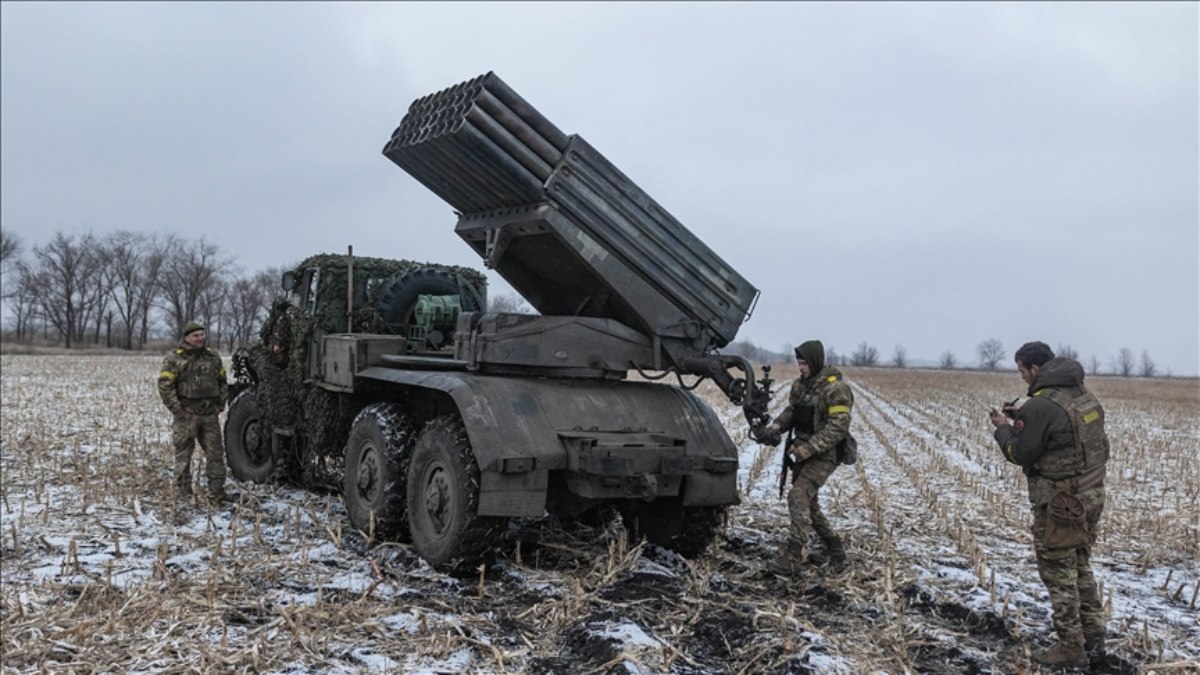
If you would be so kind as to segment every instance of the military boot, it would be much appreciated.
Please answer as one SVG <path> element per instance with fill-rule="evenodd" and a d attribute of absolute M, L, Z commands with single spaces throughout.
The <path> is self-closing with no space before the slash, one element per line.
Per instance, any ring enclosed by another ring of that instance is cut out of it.
<path fill-rule="evenodd" d="M 831 565 L 839 567 L 845 564 L 846 560 L 846 554 L 843 542 L 840 537 L 834 535 L 833 537 L 824 540 L 825 542 L 828 561 Z"/>
<path fill-rule="evenodd" d="M 208 489 L 208 497 L 210 502 L 214 504 L 221 504 L 228 503 L 232 500 L 230 496 L 224 489 L 223 482 L 210 482 Z"/>
<path fill-rule="evenodd" d="M 789 577 L 798 576 L 801 572 L 801 568 L 808 557 L 807 552 L 802 548 L 798 549 L 786 542 L 780 549 L 776 557 L 766 565 L 767 571 L 778 576 Z"/>
<path fill-rule="evenodd" d="M 786 577 L 793 577 L 798 576 L 801 571 L 801 563 L 796 559 L 790 556 L 784 555 L 779 555 L 766 564 L 766 570 L 777 576 Z"/>
<path fill-rule="evenodd" d="M 1084 637 L 1081 632 L 1062 636 L 1055 644 L 1048 648 L 1035 650 L 1032 655 L 1033 659 L 1039 663 L 1051 666 L 1084 666 L 1088 663 L 1084 647 Z"/>
<path fill-rule="evenodd" d="M 1089 663 L 1094 664 L 1105 662 L 1106 657 L 1106 642 L 1104 633 L 1095 634 L 1085 631 L 1084 636 L 1084 647 Z"/>
<path fill-rule="evenodd" d="M 806 562 L 809 566 L 822 567 L 827 565 L 830 561 L 829 556 L 824 552 L 817 550 L 811 550 L 808 555 Z"/>

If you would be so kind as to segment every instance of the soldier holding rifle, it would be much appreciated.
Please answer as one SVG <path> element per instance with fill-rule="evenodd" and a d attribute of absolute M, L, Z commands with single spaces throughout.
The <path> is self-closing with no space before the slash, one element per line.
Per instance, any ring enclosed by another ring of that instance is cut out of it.
<path fill-rule="evenodd" d="M 824 542 L 829 562 L 841 565 L 845 560 L 845 550 L 842 541 L 820 509 L 817 493 L 840 463 L 854 463 L 855 443 L 849 431 L 854 396 L 838 368 L 825 365 L 825 349 L 819 340 L 806 341 L 794 350 L 801 375 L 791 385 L 788 404 L 771 424 L 752 429 L 752 437 L 767 445 L 777 445 L 784 430 L 788 430 L 788 441 L 785 447 L 781 492 L 786 488 L 788 469 L 792 470 L 793 482 L 788 498 L 790 521 L 789 534 L 778 555 L 767 567 L 771 572 L 785 576 L 794 576 L 803 564 L 810 561 L 809 536 L 814 529 Z M 813 555 L 811 562 L 821 562 Z"/>

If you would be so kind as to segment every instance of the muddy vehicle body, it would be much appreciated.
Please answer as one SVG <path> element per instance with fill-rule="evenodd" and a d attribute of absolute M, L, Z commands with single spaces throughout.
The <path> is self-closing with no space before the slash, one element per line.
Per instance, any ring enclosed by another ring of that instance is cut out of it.
<path fill-rule="evenodd" d="M 515 518 L 555 515 L 568 522 L 592 509 L 615 506 L 635 533 L 686 554 L 699 552 L 713 539 L 726 507 L 737 503 L 737 450 L 715 413 L 688 388 L 709 377 L 756 422 L 764 418 L 768 392 L 745 359 L 718 354 L 749 315 L 758 291 L 580 137 L 564 135 L 492 73 L 415 101 L 383 153 L 455 208 L 457 234 L 541 314 L 488 313 L 484 275 L 465 268 L 346 255 L 313 256 L 284 276 L 288 299 L 277 302 L 262 330 L 262 344 L 234 358 L 239 391 L 227 415 L 226 442 L 230 468 L 239 479 L 312 481 L 339 476 L 350 522 L 369 537 L 410 541 L 426 562 L 446 571 L 473 569 Z M 672 375 L 678 384 L 649 381 Z"/>

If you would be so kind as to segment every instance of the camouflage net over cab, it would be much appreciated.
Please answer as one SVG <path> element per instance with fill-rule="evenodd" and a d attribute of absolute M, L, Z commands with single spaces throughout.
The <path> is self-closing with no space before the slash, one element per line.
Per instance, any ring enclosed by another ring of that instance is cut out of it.
<path fill-rule="evenodd" d="M 259 379 L 258 403 L 263 419 L 268 426 L 295 430 L 292 451 L 277 459 L 277 478 L 305 483 L 340 481 L 345 440 L 354 417 L 365 403 L 352 396 L 338 395 L 309 384 L 309 346 L 326 334 L 346 332 L 347 260 L 345 255 L 322 254 L 306 259 L 292 271 L 298 283 L 303 283 L 305 271 L 319 269 L 316 281 L 316 311 L 311 314 L 286 299 L 279 299 L 273 305 L 260 333 L 261 343 L 251 349 Z M 353 260 L 354 282 L 353 332 L 372 333 L 398 333 L 403 327 L 387 325 L 376 306 L 376 293 L 389 280 L 413 271 L 430 268 L 456 275 L 466 293 L 474 293 L 481 308 L 486 302 L 486 277 L 471 268 L 356 256 Z M 307 289 L 296 288 L 302 298 Z"/>
<path fill-rule="evenodd" d="M 406 273 L 428 268 L 448 273 L 461 280 L 463 293 L 475 295 L 477 307 L 486 307 L 486 278 L 482 273 L 467 267 L 369 257 L 353 257 L 354 292 L 353 313 L 353 332 L 395 334 L 401 331 L 402 327 L 389 324 L 382 316 L 377 305 L 377 293 L 386 286 L 385 282 Z M 347 255 L 319 254 L 304 260 L 292 271 L 297 280 L 302 280 L 305 270 L 320 269 L 317 304 L 319 308 L 316 325 L 326 333 L 347 332 Z"/>

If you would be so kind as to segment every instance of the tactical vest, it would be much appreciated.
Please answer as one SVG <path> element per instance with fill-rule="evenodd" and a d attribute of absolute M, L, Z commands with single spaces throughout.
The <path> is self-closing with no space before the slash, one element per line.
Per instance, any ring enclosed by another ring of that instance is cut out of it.
<path fill-rule="evenodd" d="M 829 412 L 819 406 L 825 390 L 840 378 L 835 375 L 828 375 L 813 384 L 794 406 L 792 421 L 793 429 L 797 437 L 804 440 L 812 436 L 823 423 Z"/>
<path fill-rule="evenodd" d="M 801 400 L 795 407 L 793 413 L 793 428 L 796 434 L 803 438 L 808 438 L 815 433 L 816 425 L 817 395 L 811 393 L 804 396 Z"/>
<path fill-rule="evenodd" d="M 220 395 L 219 378 L 223 377 L 222 366 L 219 358 L 206 349 L 191 357 L 183 356 L 181 365 L 176 381 L 177 393 L 181 398 L 192 399 L 217 399 Z"/>
<path fill-rule="evenodd" d="M 792 426 L 795 440 L 805 441 L 812 437 L 824 424 L 830 413 L 848 412 L 848 408 L 839 405 L 825 409 L 821 404 L 825 391 L 840 379 L 838 375 L 830 374 L 813 383 L 810 388 L 793 407 Z M 821 456 L 833 455 L 840 462 L 851 464 L 857 459 L 855 449 L 847 449 L 847 444 L 852 438 L 847 432 L 847 438 Z M 852 443 L 856 450 L 858 444 Z"/>
<path fill-rule="evenodd" d="M 1096 396 L 1085 390 L 1077 397 L 1072 397 L 1059 388 L 1048 388 L 1037 391 L 1034 395 L 1048 399 L 1063 408 L 1070 418 L 1074 437 L 1074 445 L 1049 451 L 1032 466 L 1038 475 L 1055 480 L 1060 480 L 1079 475 L 1085 471 L 1105 464 L 1109 456 L 1109 444 L 1104 427 L 1104 412 Z"/>

